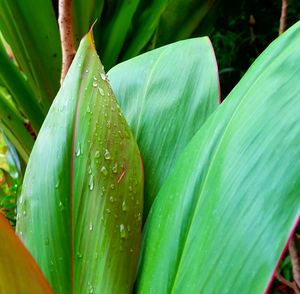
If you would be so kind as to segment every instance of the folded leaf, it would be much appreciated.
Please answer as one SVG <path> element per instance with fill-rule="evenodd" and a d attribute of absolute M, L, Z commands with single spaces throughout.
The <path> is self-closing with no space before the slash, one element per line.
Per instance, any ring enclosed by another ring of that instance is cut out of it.
<path fill-rule="evenodd" d="M 139 150 L 116 101 L 94 47 L 90 32 L 82 41 L 74 60 L 62 87 L 54 101 L 39 134 L 30 157 L 25 175 L 22 193 L 18 210 L 17 230 L 25 244 L 37 261 L 56 293 L 130 293 L 135 279 L 141 232 L 143 178 Z"/>
<path fill-rule="evenodd" d="M 217 65 L 211 44 L 208 38 L 199 38 L 175 43 L 152 51 L 115 66 L 108 73 L 113 89 L 141 150 L 145 171 L 145 217 L 157 193 L 167 177 L 180 153 L 192 137 L 218 105 L 219 87 Z"/>
<path fill-rule="evenodd" d="M 32 257 L 26 249 L 2 214 L 0 212 L 0 289 L 0 293 L 20 294 L 20 293 L 24 294 L 28 293 L 32 294 L 53 293 L 42 273 Z"/>
<path fill-rule="evenodd" d="M 300 212 L 300 151 L 299 147 L 300 129 L 299 111 L 300 107 L 300 53 L 299 49 L 300 35 L 300 23 L 298 23 L 277 40 L 262 54 L 225 101 L 209 119 L 191 141 L 178 160 L 176 166 L 155 200 L 148 218 L 143 243 L 137 286 L 138 293 L 264 293 L 281 253 Z"/>

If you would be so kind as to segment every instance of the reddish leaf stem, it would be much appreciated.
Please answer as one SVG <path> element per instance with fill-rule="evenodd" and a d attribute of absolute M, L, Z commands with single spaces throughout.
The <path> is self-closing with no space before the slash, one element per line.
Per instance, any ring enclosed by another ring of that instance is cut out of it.
<path fill-rule="evenodd" d="M 59 0 L 59 16 L 58 20 L 61 39 L 62 53 L 62 57 L 63 59 L 62 63 L 61 80 L 61 85 L 65 77 L 71 64 L 76 52 L 74 44 L 73 22 L 72 21 L 72 0 Z"/>
<path fill-rule="evenodd" d="M 294 235 L 291 239 L 289 245 L 289 251 L 291 259 L 291 261 L 293 269 L 293 277 L 295 282 L 298 287 L 299 290 L 300 288 L 300 262 L 299 247 L 300 242 L 298 239 L 297 241 L 297 236 L 295 233 Z M 300 291 L 298 292 L 299 294 L 300 292 Z M 298 243 L 298 247 L 297 245 Z"/>
<path fill-rule="evenodd" d="M 285 31 L 287 19 L 288 2 L 288 0 L 282 0 L 282 5 L 280 21 L 279 34 L 280 35 Z"/>

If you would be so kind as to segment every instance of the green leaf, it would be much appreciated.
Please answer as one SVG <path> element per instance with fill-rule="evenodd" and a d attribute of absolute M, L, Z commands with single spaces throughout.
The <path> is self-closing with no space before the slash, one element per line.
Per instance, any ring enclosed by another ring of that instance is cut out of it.
<path fill-rule="evenodd" d="M 0 78 L 1 82 L 9 91 L 13 97 L 18 106 L 26 116 L 29 120 L 34 130 L 38 132 L 42 124 L 46 114 L 46 110 L 44 113 L 37 101 L 37 99 L 31 89 L 28 83 L 22 75 L 15 65 L 12 60 L 10 60 L 3 46 L 0 43 L 0 57 L 1 61 L 0 74 Z"/>
<path fill-rule="evenodd" d="M 116 1 L 118 2 L 115 8 L 115 12 L 104 26 L 102 26 L 101 34 L 104 40 L 102 41 L 103 47 L 103 62 L 105 66 L 109 69 L 116 64 L 123 45 L 125 41 L 129 29 L 132 22 L 133 16 L 139 4 L 140 0 L 134 0 L 130 1 Z"/>
<path fill-rule="evenodd" d="M 152 51 L 130 60 L 116 66 L 108 73 L 113 89 L 140 148 L 143 158 L 145 173 L 145 214 L 146 216 L 156 195 L 172 168 L 177 158 L 192 137 L 218 105 L 218 97 L 219 87 L 216 61 L 212 47 L 208 38 L 198 38 L 172 44 Z"/>
<path fill-rule="evenodd" d="M 138 15 L 133 26 L 137 28 L 132 38 L 127 49 L 124 54 L 123 59 L 124 60 L 131 58 L 139 54 L 144 48 L 151 39 L 159 23 L 160 16 L 161 16 L 167 6 L 168 0 L 153 0 L 151 4 L 143 8 L 140 14 L 136 14 Z"/>
<path fill-rule="evenodd" d="M 25 73 L 39 103 L 46 113 L 59 87 L 61 63 L 61 57 L 60 40 L 57 22 L 54 13 L 51 0 L 18 0 L 14 1 L 8 0 L 0 0 L 0 30 L 11 47 L 16 58 L 22 69 Z"/>
<path fill-rule="evenodd" d="M 62 87 L 54 101 L 39 134 L 26 170 L 20 202 L 18 209 L 17 232 L 37 261 L 56 293 L 130 293 L 135 279 L 141 232 L 141 224 L 143 200 L 142 196 L 143 184 L 141 162 L 138 148 L 113 94 L 89 33 L 82 41 Z"/>
<path fill-rule="evenodd" d="M 82 37 L 87 33 L 94 22 L 100 17 L 103 10 L 104 4 L 104 0 L 84 0 L 86 1 L 78 0 L 73 0 L 72 3 L 73 11 L 73 15 L 74 33 L 75 41 L 78 45 Z"/>
<path fill-rule="evenodd" d="M 49 293 L 47 294 L 53 293 L 43 275 L 32 257 L 24 247 L 20 240 L 15 234 L 11 227 L 0 212 L 0 237 L 1 241 L 0 246 L 0 293 L 22 294 L 31 293 Z"/>
<path fill-rule="evenodd" d="M 0 86 L 0 127 L 1 127 L 11 143 L 12 143 L 19 153 L 26 164 L 29 158 L 30 153 L 33 147 L 34 141 L 32 137 L 26 128 L 25 122 L 16 109 L 12 103 L 11 98 L 9 94 L 5 88 Z"/>
<path fill-rule="evenodd" d="M 300 105 L 300 53 L 299 49 L 300 33 L 300 23 L 298 23 L 277 40 L 262 54 L 225 101 L 209 119 L 188 145 L 178 160 L 175 168 L 158 195 L 149 215 L 144 237 L 137 285 L 138 293 L 264 293 L 284 246 L 300 212 L 300 151 L 299 147 L 300 127 L 299 113 Z"/>
<path fill-rule="evenodd" d="M 217 2 L 219 5 L 220 1 L 203 0 L 202 1 L 196 0 L 188 0 L 190 1 L 182 0 L 169 1 L 169 2 L 164 12 L 161 16 L 159 23 L 158 31 L 157 36 L 157 46 L 164 45 L 173 41 L 176 41 L 190 37 L 195 30 L 201 23 L 202 20 L 210 13 L 211 9 L 215 4 Z"/>

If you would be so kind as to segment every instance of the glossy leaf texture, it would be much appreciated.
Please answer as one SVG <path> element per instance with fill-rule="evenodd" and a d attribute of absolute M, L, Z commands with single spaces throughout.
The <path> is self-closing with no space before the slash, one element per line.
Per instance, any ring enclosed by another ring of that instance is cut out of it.
<path fill-rule="evenodd" d="M 26 249 L 2 214 L 0 212 L 0 237 L 1 241 L 0 246 L 0 293 L 4 293 L 19 294 L 19 293 L 26 294 L 26 293 L 35 294 L 53 293 L 42 273 L 32 257 Z"/>
<path fill-rule="evenodd" d="M 26 75 L 35 95 L 37 102 L 39 102 L 45 114 L 46 113 L 59 88 L 59 84 L 61 64 L 61 57 L 60 40 L 57 22 L 54 13 L 51 0 L 18 0 L 14 1 L 6 0 L 0 0 L 0 30 L 11 47 L 14 54 L 21 68 Z"/>
<path fill-rule="evenodd" d="M 272 275 L 278 260 L 300 211 L 300 151 L 299 147 L 300 127 L 299 113 L 300 105 L 300 54 L 298 46 L 300 39 L 300 24 L 299 22 L 269 46 L 257 60 L 225 101 L 203 126 L 190 142 L 180 157 L 172 173 L 162 188 L 155 201 L 147 221 L 143 241 L 137 286 L 137 293 L 263 293 Z"/>
<path fill-rule="evenodd" d="M 186 145 L 218 105 L 219 93 L 219 86 L 217 65 L 212 47 L 208 38 L 196 38 L 171 44 L 144 54 L 116 66 L 108 72 L 113 89 L 141 150 L 144 164 L 145 174 L 145 214 L 146 216 L 156 195 L 174 165 L 175 161 Z"/>
<path fill-rule="evenodd" d="M 140 245 L 143 198 L 143 188 L 142 167 L 138 148 L 113 94 L 89 33 L 82 41 L 62 87 L 52 105 L 36 141 L 26 170 L 21 198 L 18 206 L 17 231 L 25 244 L 37 261 L 56 293 L 130 293 L 136 276 L 136 268 Z"/>

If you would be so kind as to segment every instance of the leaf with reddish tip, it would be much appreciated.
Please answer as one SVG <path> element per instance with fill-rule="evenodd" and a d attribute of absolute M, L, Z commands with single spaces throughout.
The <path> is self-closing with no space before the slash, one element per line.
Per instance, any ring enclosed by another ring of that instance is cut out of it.
<path fill-rule="evenodd" d="M 122 63 L 111 69 L 108 73 L 113 89 L 138 143 L 142 154 L 145 170 L 145 206 L 144 215 L 146 216 L 159 190 L 169 174 L 183 149 L 194 135 L 218 106 L 219 90 L 218 70 L 215 57 L 211 43 L 208 38 L 204 37 L 177 42 L 154 50 Z"/>
<path fill-rule="evenodd" d="M 17 230 L 28 248 L 36 259 L 51 284 L 57 293 L 130 293 L 135 279 L 141 232 L 141 222 L 143 201 L 142 194 L 143 187 L 142 168 L 138 147 L 120 110 L 94 47 L 90 32 L 82 40 L 74 61 L 41 129 L 27 166 L 19 208 Z"/>
<path fill-rule="evenodd" d="M 137 293 L 258 293 L 264 292 L 291 231 L 298 220 L 300 212 L 300 150 L 299 146 L 300 130 L 299 110 L 300 106 L 300 53 L 299 49 L 300 35 L 300 21 L 269 46 L 261 55 L 230 94 L 192 139 L 178 159 L 174 168 L 155 200 L 145 226 L 143 243 L 137 285 Z"/>
<path fill-rule="evenodd" d="M 19 293 L 25 294 L 28 293 L 33 294 L 52 293 L 51 289 L 36 263 L 14 232 L 9 224 L 2 214 L 0 212 L 0 289 L 0 293 L 20 294 Z"/>

